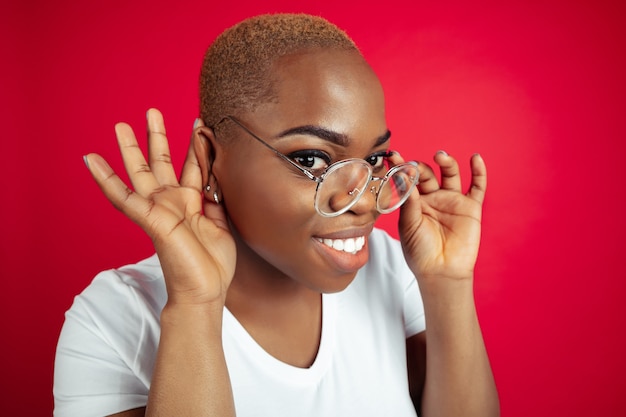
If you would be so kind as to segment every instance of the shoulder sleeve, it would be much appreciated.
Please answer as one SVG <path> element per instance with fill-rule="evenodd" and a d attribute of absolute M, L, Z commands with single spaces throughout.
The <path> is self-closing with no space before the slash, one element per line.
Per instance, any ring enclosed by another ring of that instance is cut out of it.
<path fill-rule="evenodd" d="M 159 277 L 160 268 L 155 263 L 134 265 L 101 273 L 93 281 L 76 299 L 66 315 L 56 350 L 54 381 L 55 416 L 100 416 L 112 414 L 146 405 L 152 371 L 158 344 L 160 310 L 165 300 L 165 290 Z"/>
<path fill-rule="evenodd" d="M 398 296 L 402 298 L 396 301 L 403 304 L 403 312 L 405 332 L 406 339 L 425 330 L 425 322 L 424 309 L 421 295 L 416 278 L 406 263 L 402 250 L 400 242 L 390 236 L 385 231 L 375 228 L 370 239 L 370 244 L 372 244 L 372 254 L 375 258 L 374 263 L 381 263 L 388 274 L 391 274 L 397 285 L 401 288 L 402 292 Z"/>

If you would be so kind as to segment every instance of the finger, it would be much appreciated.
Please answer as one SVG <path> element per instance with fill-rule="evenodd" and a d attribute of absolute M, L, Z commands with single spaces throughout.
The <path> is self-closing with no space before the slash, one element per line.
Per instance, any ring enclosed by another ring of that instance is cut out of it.
<path fill-rule="evenodd" d="M 388 158 L 389 164 L 389 168 L 399 165 L 405 162 L 405 161 L 398 151 L 390 151 L 390 155 Z"/>
<path fill-rule="evenodd" d="M 129 188 L 119 177 L 102 157 L 96 154 L 89 154 L 84 157 L 85 163 L 97 184 L 108 200 L 120 211 L 133 221 L 141 226 L 145 231 L 145 225 L 147 216 L 150 212 L 152 206 L 150 202 L 145 199 Z"/>
<path fill-rule="evenodd" d="M 401 155 L 396 151 L 391 151 L 391 155 L 388 157 L 389 163 L 390 161 L 389 167 L 392 168 L 401 164 L 405 163 L 405 161 Z M 416 204 L 419 199 L 419 192 L 412 192 L 409 196 L 404 206 L 411 206 L 412 204 Z M 420 168 L 418 162 L 418 179 L 419 177 L 419 172 Z M 419 180 L 418 183 L 419 185 Z"/>
<path fill-rule="evenodd" d="M 483 203 L 487 185 L 487 172 L 486 165 L 481 155 L 475 153 L 470 161 L 470 165 L 472 174 L 472 178 L 470 188 L 467 194 L 469 197 L 482 204 Z"/>
<path fill-rule="evenodd" d="M 421 194 L 426 194 L 434 192 L 440 189 L 439 183 L 437 178 L 434 173 L 433 169 L 427 164 L 422 162 L 418 163 L 419 174 L 419 178 L 418 189 Z"/>
<path fill-rule="evenodd" d="M 211 202 L 204 202 L 203 207 L 204 215 L 208 218 L 217 226 L 229 232 L 229 226 L 224 206 L 221 204 L 215 204 Z"/>
<path fill-rule="evenodd" d="M 134 189 L 142 196 L 146 196 L 152 193 L 160 187 L 159 184 L 154 176 L 150 167 L 147 163 L 143 154 L 138 145 L 135 135 L 130 126 L 124 123 L 118 123 L 115 127 L 118 143 L 121 152 L 124 165 Z"/>
<path fill-rule="evenodd" d="M 177 185 L 178 183 L 172 161 L 163 118 L 161 112 L 156 109 L 149 109 L 147 114 L 148 147 L 149 163 L 150 167 L 158 183 L 162 185 Z"/>
<path fill-rule="evenodd" d="M 199 127 L 203 125 L 200 119 L 196 119 L 185 161 L 184 162 L 181 174 L 180 184 L 184 187 L 189 187 L 195 189 L 200 192 L 202 192 L 202 174 L 201 170 L 194 147 L 194 140 L 205 140 L 203 136 L 201 135 Z"/>
<path fill-rule="evenodd" d="M 441 174 L 441 188 L 453 191 L 461 192 L 461 180 L 459 168 L 457 161 L 452 157 L 448 155 L 445 151 L 438 151 L 434 157 L 435 162 L 439 165 Z"/>

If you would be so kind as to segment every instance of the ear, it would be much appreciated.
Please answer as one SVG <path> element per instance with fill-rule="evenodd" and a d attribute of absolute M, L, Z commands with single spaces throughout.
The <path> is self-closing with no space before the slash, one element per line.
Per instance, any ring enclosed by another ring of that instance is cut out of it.
<path fill-rule="evenodd" d="M 202 125 L 200 125 L 194 129 L 193 136 L 193 147 L 200 169 L 202 177 L 202 182 L 203 186 L 207 185 L 211 179 L 212 175 L 212 169 L 216 154 L 216 149 L 219 145 L 216 140 L 213 130 Z"/>

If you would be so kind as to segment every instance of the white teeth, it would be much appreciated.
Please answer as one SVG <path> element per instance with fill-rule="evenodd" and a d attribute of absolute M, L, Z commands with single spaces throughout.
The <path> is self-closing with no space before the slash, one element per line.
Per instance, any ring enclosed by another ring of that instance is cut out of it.
<path fill-rule="evenodd" d="M 344 244 L 344 250 L 349 253 L 351 253 L 355 252 L 356 248 L 356 246 L 355 239 L 351 239 L 346 239 L 345 243 Z"/>
<path fill-rule="evenodd" d="M 356 238 L 340 239 L 317 239 L 325 245 L 339 251 L 343 251 L 349 253 L 354 254 L 360 251 L 363 247 L 365 243 L 365 236 L 361 236 Z"/>

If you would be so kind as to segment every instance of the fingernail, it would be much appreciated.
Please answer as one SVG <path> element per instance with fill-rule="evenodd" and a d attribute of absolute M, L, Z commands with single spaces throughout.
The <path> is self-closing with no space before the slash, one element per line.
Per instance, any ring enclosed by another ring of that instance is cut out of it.
<path fill-rule="evenodd" d="M 437 154 L 441 154 L 445 156 L 448 156 L 448 153 L 443 150 L 440 150 L 435 153 Z"/>
<path fill-rule="evenodd" d="M 194 129 L 199 125 L 200 119 L 198 118 L 197 117 L 194 121 L 193 127 Z"/>
<path fill-rule="evenodd" d="M 83 155 L 83 159 L 84 163 L 89 170 L 89 163 L 87 157 L 87 155 Z"/>

